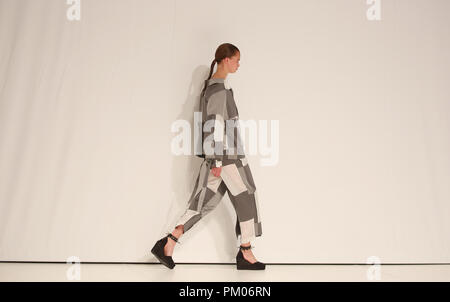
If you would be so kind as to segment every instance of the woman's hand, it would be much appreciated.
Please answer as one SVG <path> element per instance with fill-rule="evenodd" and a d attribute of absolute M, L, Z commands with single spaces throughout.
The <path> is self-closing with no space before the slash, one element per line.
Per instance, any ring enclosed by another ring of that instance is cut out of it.
<path fill-rule="evenodd" d="M 219 177 L 221 172 L 222 167 L 218 167 L 217 169 L 217 167 L 213 167 L 212 170 L 213 175 L 217 177 Z"/>

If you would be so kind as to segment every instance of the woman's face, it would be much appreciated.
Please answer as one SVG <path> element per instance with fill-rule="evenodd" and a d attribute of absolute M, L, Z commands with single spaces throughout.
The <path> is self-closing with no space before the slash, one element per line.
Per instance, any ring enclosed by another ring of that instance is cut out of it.
<path fill-rule="evenodd" d="M 240 52 L 237 52 L 236 55 L 235 55 L 230 58 L 228 58 L 228 66 L 229 72 L 233 73 L 236 72 L 240 65 L 239 63 L 240 59 Z"/>

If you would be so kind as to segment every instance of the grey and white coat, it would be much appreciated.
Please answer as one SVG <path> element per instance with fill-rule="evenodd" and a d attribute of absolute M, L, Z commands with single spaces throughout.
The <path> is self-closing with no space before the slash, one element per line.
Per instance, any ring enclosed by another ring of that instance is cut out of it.
<path fill-rule="evenodd" d="M 262 227 L 256 187 L 247 159 L 244 153 L 238 126 L 232 124 L 239 120 L 239 116 L 232 89 L 226 89 L 224 79 L 216 78 L 207 80 L 207 85 L 200 101 L 200 108 L 202 112 L 202 121 L 206 130 L 202 138 L 203 146 L 209 144 L 216 151 L 208 154 L 208 150 L 203 150 L 204 159 L 200 167 L 194 187 L 185 212 L 176 222 L 176 226 L 183 224 L 185 233 L 203 217 L 215 209 L 226 193 L 227 193 L 236 211 L 237 219 L 235 228 L 236 238 L 240 238 L 241 243 L 246 243 L 262 235 Z M 222 166 L 221 173 L 217 178 L 212 172 L 213 166 Z M 208 120 L 212 120 L 209 125 L 205 124 Z"/>

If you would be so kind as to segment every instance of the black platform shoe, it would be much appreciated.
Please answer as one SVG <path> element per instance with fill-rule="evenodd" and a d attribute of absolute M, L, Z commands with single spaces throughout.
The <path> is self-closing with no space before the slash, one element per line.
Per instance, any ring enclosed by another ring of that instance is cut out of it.
<path fill-rule="evenodd" d="M 168 256 L 164 255 L 164 247 L 166 244 L 169 237 L 175 241 L 175 242 L 179 243 L 177 238 L 170 233 L 168 233 L 168 235 L 161 239 L 157 241 L 151 251 L 154 256 L 164 265 L 169 268 L 172 269 L 176 266 L 171 256 Z"/>
<path fill-rule="evenodd" d="M 252 264 L 252 263 L 246 260 L 243 256 L 242 250 L 247 250 L 252 248 L 252 246 L 244 247 L 245 246 L 240 246 L 240 248 L 236 258 L 237 269 L 240 270 L 264 270 L 265 268 L 265 264 L 261 262 L 258 261 Z"/>

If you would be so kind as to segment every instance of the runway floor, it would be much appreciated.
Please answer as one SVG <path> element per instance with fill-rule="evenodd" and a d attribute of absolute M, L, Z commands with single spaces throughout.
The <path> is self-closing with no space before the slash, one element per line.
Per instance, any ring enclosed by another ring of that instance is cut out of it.
<path fill-rule="evenodd" d="M 86 282 L 112 281 L 137 282 L 256 282 L 294 282 L 328 282 L 332 281 L 341 282 L 351 281 L 362 282 L 398 282 L 402 281 L 411 282 L 450 281 L 450 265 L 446 264 L 392 265 L 387 264 L 378 266 L 368 265 L 329 265 L 307 264 L 302 265 L 266 264 L 266 270 L 260 271 L 238 271 L 234 264 L 187 264 L 177 263 L 173 271 L 160 264 L 105 264 L 83 263 L 75 268 L 75 264 L 57 263 L 31 263 L 3 262 L 0 266 L 0 282 L 10 281 L 17 282 L 29 281 Z"/>

